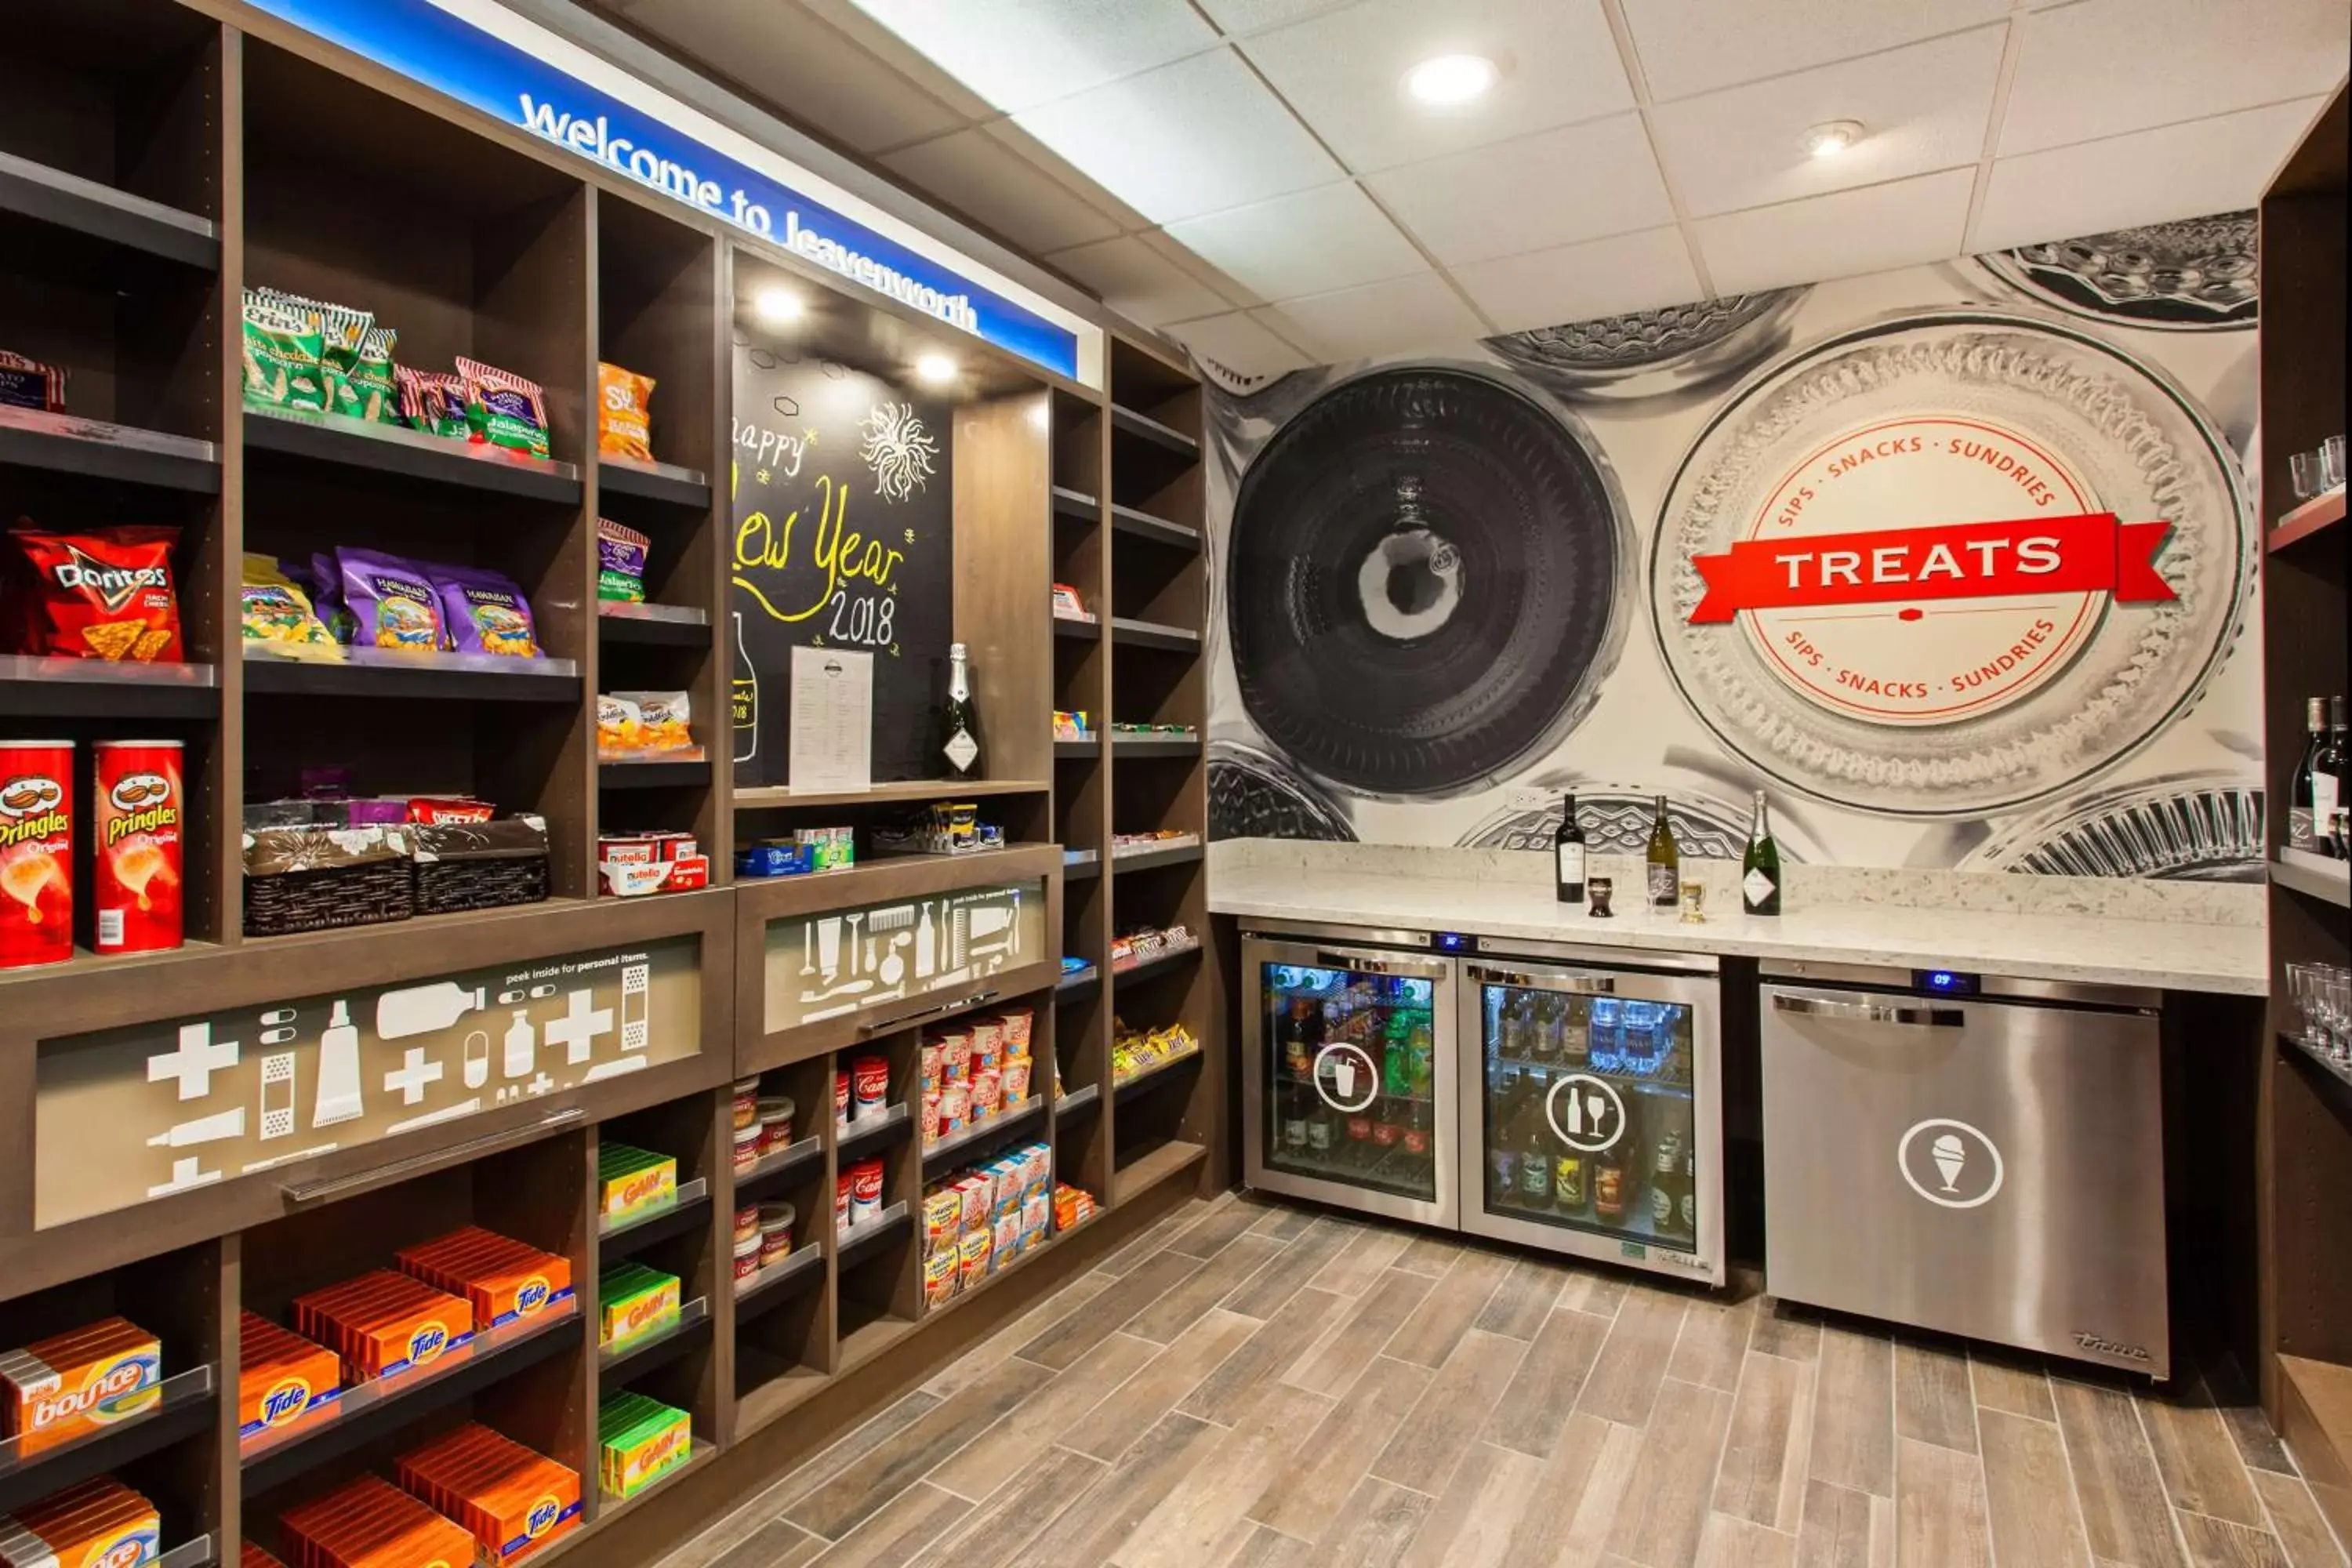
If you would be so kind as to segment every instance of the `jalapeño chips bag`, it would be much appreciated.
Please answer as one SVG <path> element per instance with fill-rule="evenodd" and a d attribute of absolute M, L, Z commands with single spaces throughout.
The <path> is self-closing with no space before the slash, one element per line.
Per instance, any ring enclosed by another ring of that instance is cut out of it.
<path fill-rule="evenodd" d="M 473 441 L 515 451 L 538 459 L 550 457 L 550 447 L 543 390 L 538 384 L 474 360 L 459 357 L 455 363 L 467 389 L 467 416 Z"/>

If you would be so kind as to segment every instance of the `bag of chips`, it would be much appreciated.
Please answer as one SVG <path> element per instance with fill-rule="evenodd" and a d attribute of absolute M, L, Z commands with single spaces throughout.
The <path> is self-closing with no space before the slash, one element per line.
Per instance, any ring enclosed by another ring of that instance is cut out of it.
<path fill-rule="evenodd" d="M 398 413 L 411 429 L 445 437 L 466 438 L 470 435 L 466 409 L 466 388 L 462 378 L 452 374 L 424 372 L 398 364 L 393 370 L 398 395 Z"/>
<path fill-rule="evenodd" d="M 177 662 L 183 658 L 180 624 L 169 556 L 180 532 L 176 528 L 132 526 L 68 534 L 19 527 L 10 535 L 27 570 L 22 595 L 26 621 L 26 653 L 139 662 Z"/>
<path fill-rule="evenodd" d="M 633 752 L 643 748 L 643 724 L 641 713 L 635 703 L 613 694 L 600 694 L 597 699 L 597 739 L 600 754 L 614 754 Z"/>
<path fill-rule="evenodd" d="M 649 405 L 656 380 L 600 361 L 598 367 L 599 390 L 598 438 L 600 453 L 642 462 L 651 462 Z"/>
<path fill-rule="evenodd" d="M 551 456 L 543 391 L 538 384 L 471 359 L 457 357 L 457 369 L 465 384 L 467 417 L 472 440 L 543 459 Z"/>
<path fill-rule="evenodd" d="M 267 641 L 291 658 L 339 662 L 344 654 L 316 614 L 306 592 L 269 556 L 247 552 L 243 556 L 240 603 L 242 635 L 247 641 Z"/>
<path fill-rule="evenodd" d="M 303 581 L 317 616 L 337 645 L 348 645 L 354 639 L 356 620 L 343 598 L 339 562 L 331 552 L 312 553 Z"/>
<path fill-rule="evenodd" d="M 624 603 L 642 603 L 645 598 L 643 577 L 650 545 L 648 536 L 600 517 L 598 523 L 598 599 Z"/>
<path fill-rule="evenodd" d="M 0 405 L 55 414 L 65 413 L 66 371 L 0 348 Z"/>
<path fill-rule="evenodd" d="M 349 368 L 339 371 L 331 363 L 326 367 L 334 412 L 373 423 L 398 424 L 398 395 L 394 384 L 394 353 L 398 336 L 394 330 L 379 326 L 367 329 Z"/>
<path fill-rule="evenodd" d="M 683 750 L 691 747 L 689 693 L 679 691 L 632 691 L 609 694 L 614 698 L 635 708 L 639 730 L 635 748 L 648 751 Z"/>
<path fill-rule="evenodd" d="M 336 552 L 344 601 L 353 616 L 355 645 L 417 652 L 436 652 L 446 646 L 440 600 L 425 569 L 399 557 L 364 550 L 342 549 Z"/>
<path fill-rule="evenodd" d="M 480 569 L 428 564 L 425 569 L 439 596 L 449 644 L 457 652 L 541 658 L 530 606 L 520 587 L 500 574 Z"/>
<path fill-rule="evenodd" d="M 317 310 L 294 303 L 267 289 L 247 289 L 244 295 L 242 320 L 242 351 L 245 398 L 261 405 L 323 412 L 327 404 L 321 361 L 323 336 Z"/>

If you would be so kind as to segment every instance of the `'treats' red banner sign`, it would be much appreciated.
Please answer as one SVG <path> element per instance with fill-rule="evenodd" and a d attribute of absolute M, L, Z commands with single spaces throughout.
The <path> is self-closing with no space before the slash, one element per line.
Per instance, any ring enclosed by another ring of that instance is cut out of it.
<path fill-rule="evenodd" d="M 1708 589 L 1689 616 L 1692 624 L 1729 623 L 1739 611 L 1942 599 L 2105 592 L 2124 602 L 2169 601 L 2177 596 L 2155 569 L 2155 559 L 2171 531 L 2168 521 L 2122 523 L 2112 512 L 1738 542 L 1725 553 L 1695 556 L 1692 563 Z"/>

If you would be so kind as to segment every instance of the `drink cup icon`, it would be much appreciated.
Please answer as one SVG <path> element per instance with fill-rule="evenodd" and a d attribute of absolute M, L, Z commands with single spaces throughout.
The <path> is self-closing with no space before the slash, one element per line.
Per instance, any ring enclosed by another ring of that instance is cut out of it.
<path fill-rule="evenodd" d="M 1352 1100 L 1356 1066 L 1350 1057 L 1343 1053 L 1334 1057 L 1331 1063 L 1331 1071 L 1334 1093 L 1342 1100 Z"/>
<path fill-rule="evenodd" d="M 1958 1192 L 1957 1182 L 1966 1163 L 1967 1156 L 1965 1144 L 1957 1133 L 1948 1131 L 1936 1136 L 1931 1144 L 1931 1156 L 1944 1181 L 1942 1190 L 1948 1193 Z"/>

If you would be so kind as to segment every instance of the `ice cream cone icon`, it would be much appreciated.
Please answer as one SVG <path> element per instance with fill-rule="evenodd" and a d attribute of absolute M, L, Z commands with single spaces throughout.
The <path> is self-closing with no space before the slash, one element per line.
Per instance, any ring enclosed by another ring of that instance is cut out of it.
<path fill-rule="evenodd" d="M 1947 1131 L 1936 1137 L 1931 1145 L 1931 1156 L 1943 1179 L 1943 1191 L 1949 1193 L 1957 1192 L 1957 1181 L 1966 1163 L 1967 1156 L 1965 1144 L 1958 1134 Z"/>

